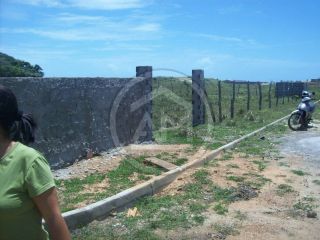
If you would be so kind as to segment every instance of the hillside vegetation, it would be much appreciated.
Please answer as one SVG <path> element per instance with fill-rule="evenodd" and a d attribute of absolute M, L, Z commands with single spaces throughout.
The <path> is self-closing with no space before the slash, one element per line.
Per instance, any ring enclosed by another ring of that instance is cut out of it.
<path fill-rule="evenodd" d="M 8 55 L 0 52 L 0 77 L 43 77 L 44 75 L 42 68 L 38 65 L 37 64 L 33 66 L 28 62 L 16 59 L 15 58 Z"/>

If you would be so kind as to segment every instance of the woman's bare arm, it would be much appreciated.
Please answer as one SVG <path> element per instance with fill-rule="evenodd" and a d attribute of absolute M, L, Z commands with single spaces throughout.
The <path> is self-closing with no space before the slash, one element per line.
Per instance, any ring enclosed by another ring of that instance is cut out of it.
<path fill-rule="evenodd" d="M 57 193 L 54 187 L 40 195 L 33 198 L 33 200 L 39 210 L 47 225 L 50 237 L 51 240 L 69 240 L 71 239 L 69 231 L 65 222 L 60 212 L 57 195 Z"/>

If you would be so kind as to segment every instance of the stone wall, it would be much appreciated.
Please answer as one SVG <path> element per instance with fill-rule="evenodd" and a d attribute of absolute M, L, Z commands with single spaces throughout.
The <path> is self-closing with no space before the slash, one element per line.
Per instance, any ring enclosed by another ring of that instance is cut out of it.
<path fill-rule="evenodd" d="M 88 152 L 98 153 L 120 145 L 125 145 L 133 142 L 150 141 L 152 137 L 151 123 L 150 123 L 152 107 L 150 101 L 145 101 L 151 93 L 151 78 L 137 78 L 133 79 L 117 78 L 0 78 L 0 84 L 8 87 L 16 94 L 21 110 L 33 114 L 38 123 L 38 128 L 36 134 L 36 142 L 32 146 L 44 154 L 53 168 L 59 167 L 70 164 L 79 159 L 87 156 Z"/>

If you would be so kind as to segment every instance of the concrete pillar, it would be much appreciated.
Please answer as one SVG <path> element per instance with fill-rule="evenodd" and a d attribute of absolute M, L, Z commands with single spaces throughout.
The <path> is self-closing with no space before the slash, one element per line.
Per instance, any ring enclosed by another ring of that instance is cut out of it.
<path fill-rule="evenodd" d="M 136 77 L 141 77 L 145 79 L 141 82 L 144 86 L 145 92 L 144 90 L 145 102 L 144 106 L 145 110 L 145 116 L 143 120 L 141 121 L 145 121 L 144 126 L 145 135 L 141 141 L 151 141 L 153 140 L 152 127 L 152 66 L 137 66 L 136 69 Z"/>
<path fill-rule="evenodd" d="M 202 70 L 192 70 L 192 107 L 193 105 L 192 114 L 192 125 L 195 126 L 206 123 L 205 122 L 205 106 L 204 101 L 205 97 L 204 92 L 205 88 L 204 75 L 204 71 Z"/>

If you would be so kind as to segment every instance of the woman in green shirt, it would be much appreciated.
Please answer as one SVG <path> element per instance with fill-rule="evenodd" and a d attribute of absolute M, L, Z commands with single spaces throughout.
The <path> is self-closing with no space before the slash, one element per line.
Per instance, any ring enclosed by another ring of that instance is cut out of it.
<path fill-rule="evenodd" d="M 71 239 L 67 226 L 60 212 L 54 182 L 50 168 L 46 160 L 40 153 L 26 145 L 34 141 L 34 130 L 36 125 L 32 117 L 19 111 L 16 98 L 12 91 L 0 85 L 0 240 L 67 240 Z M 42 217 L 45 221 L 48 227 L 49 235 L 44 229 L 42 225 Z"/>

